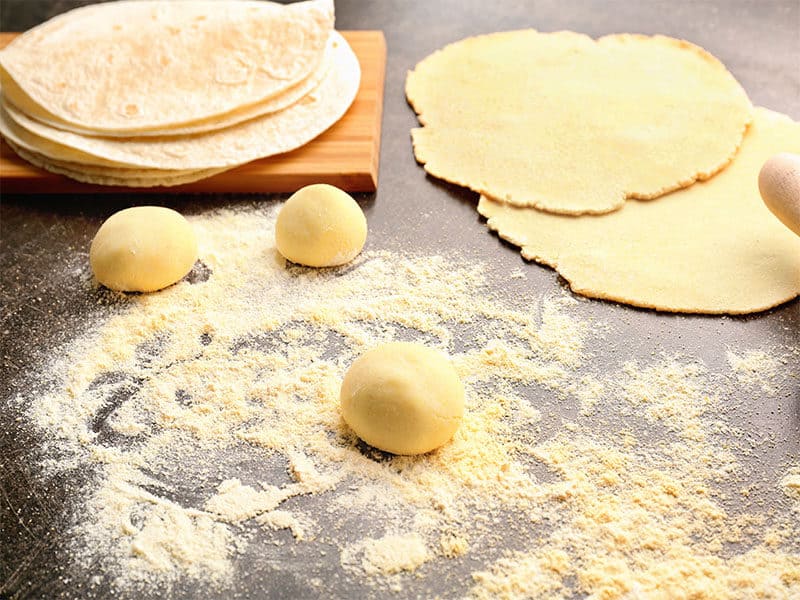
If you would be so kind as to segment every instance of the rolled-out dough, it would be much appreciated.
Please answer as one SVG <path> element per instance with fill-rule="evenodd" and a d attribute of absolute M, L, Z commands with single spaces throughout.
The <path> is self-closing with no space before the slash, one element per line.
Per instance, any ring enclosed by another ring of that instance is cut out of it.
<path fill-rule="evenodd" d="M 407 76 L 406 93 L 423 127 L 412 131 L 415 156 L 430 174 L 516 206 L 530 206 L 562 214 L 597 214 L 618 210 L 628 198 L 650 199 L 709 177 L 727 165 L 736 152 L 752 114 L 752 106 L 741 86 L 716 58 L 688 42 L 661 36 L 613 35 L 596 40 L 573 32 L 542 33 L 525 30 L 486 35 L 458 41 L 427 57 Z"/>
<path fill-rule="evenodd" d="M 523 257 L 554 267 L 567 280 L 574 291 L 587 296 L 619 301 L 632 305 L 678 312 L 748 314 L 773 307 L 800 295 L 800 238 L 787 229 L 767 210 L 758 193 L 758 173 L 767 158 L 778 152 L 800 152 L 800 124 L 781 114 L 759 107 L 738 155 L 729 167 L 708 181 L 671 194 L 655 202 L 629 201 L 622 210 L 607 215 L 576 217 L 550 214 L 530 208 L 518 208 L 481 196 L 477 210 L 488 219 L 488 226 L 504 239 L 522 248 Z"/>

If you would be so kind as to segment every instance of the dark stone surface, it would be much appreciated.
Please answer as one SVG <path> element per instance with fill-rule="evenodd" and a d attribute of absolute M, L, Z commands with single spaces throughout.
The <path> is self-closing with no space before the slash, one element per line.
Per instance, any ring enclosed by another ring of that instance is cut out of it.
<path fill-rule="evenodd" d="M 338 29 L 383 29 L 388 41 L 388 59 L 379 192 L 359 198 L 369 217 L 371 248 L 400 248 L 411 242 L 431 251 L 444 250 L 461 252 L 465 259 L 488 259 L 501 274 L 525 265 L 515 250 L 488 233 L 474 209 L 476 194 L 428 178 L 414 162 L 408 132 L 417 122 L 403 95 L 405 73 L 434 49 L 469 35 L 530 26 L 544 31 L 571 29 L 595 36 L 617 32 L 661 33 L 694 41 L 718 56 L 741 82 L 755 103 L 800 117 L 800 4 L 795 0 L 644 0 L 640 2 L 592 0 L 558 0 L 479 2 L 473 0 L 411 1 L 337 1 Z M 24 390 L 26 374 L 40 356 L 58 347 L 99 310 L 96 296 L 88 297 L 76 280 L 86 261 L 89 241 L 103 219 L 122 207 L 154 201 L 151 196 L 3 196 L 0 208 L 2 332 L 0 391 L 0 597 L 27 598 L 104 597 L 105 587 L 91 587 L 92 570 L 71 573 L 67 567 L 62 525 L 68 522 L 88 473 L 75 472 L 43 481 L 36 470 L 37 444 L 33 433 L 21 422 L 7 401 Z M 726 347 L 790 346 L 800 344 L 800 303 L 794 301 L 767 313 L 741 318 L 668 315 L 598 301 L 584 302 L 586 313 L 613 325 L 616 339 L 597 353 L 599 362 L 677 351 L 701 358 L 712 369 L 723 369 Z M 770 439 L 747 465 L 754 479 L 783 467 L 800 453 L 800 381 L 793 379 L 777 397 L 763 397 L 755 407 L 744 391 L 729 402 L 750 407 L 735 424 L 760 439 Z M 325 562 L 317 554 L 275 557 L 288 563 L 266 577 L 243 568 L 235 586 L 223 596 L 256 598 L 315 597 L 320 593 L 304 586 L 304 574 L 326 577 L 336 569 L 338 555 L 332 547 Z M 4 0 L 0 5 L 0 29 L 20 31 L 71 7 L 88 3 L 71 0 Z M 405 595 L 461 596 L 469 586 L 470 564 L 462 561 L 440 575 L 436 589 L 409 586 Z M 163 203 L 189 213 L 242 202 L 275 202 L 277 197 L 166 197 Z M 550 269 L 528 264 L 526 281 L 505 282 L 515 293 L 536 295 L 564 284 Z M 358 589 L 352 580 L 343 580 L 334 588 L 339 597 L 380 596 L 375 589 Z M 182 583 L 168 594 L 174 597 L 217 597 L 219 592 Z"/>

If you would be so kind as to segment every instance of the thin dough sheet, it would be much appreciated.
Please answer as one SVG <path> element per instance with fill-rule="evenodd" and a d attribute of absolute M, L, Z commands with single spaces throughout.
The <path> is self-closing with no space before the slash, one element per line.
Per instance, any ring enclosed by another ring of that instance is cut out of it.
<path fill-rule="evenodd" d="M 631 201 L 622 209 L 609 215 L 576 217 L 550 214 L 535 209 L 514 207 L 482 196 L 477 209 L 487 220 L 488 227 L 513 244 L 521 247 L 523 257 L 554 267 L 577 293 L 592 297 L 613 300 L 637 306 L 677 312 L 742 314 L 766 310 L 800 295 L 800 238 L 781 224 L 764 205 L 758 192 L 757 177 L 765 159 L 778 152 L 800 153 L 800 124 L 781 114 L 760 108 L 735 160 L 727 169 L 708 181 L 671 194 L 655 202 Z"/>
<path fill-rule="evenodd" d="M 735 155 L 752 115 L 752 105 L 740 85 L 718 60 L 694 44 L 666 37 L 619 34 L 595 40 L 573 32 L 542 33 L 525 29 L 470 38 L 450 45 L 424 59 L 407 77 L 406 94 L 424 127 L 412 130 L 415 156 L 430 174 L 516 206 L 530 206 L 559 214 L 601 214 L 620 209 L 629 198 L 651 199 L 709 177 L 725 167 Z"/>

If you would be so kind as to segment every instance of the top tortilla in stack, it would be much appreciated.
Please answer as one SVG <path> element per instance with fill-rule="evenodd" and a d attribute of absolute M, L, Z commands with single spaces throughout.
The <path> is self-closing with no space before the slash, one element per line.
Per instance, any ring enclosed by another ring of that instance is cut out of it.
<path fill-rule="evenodd" d="M 98 134 L 115 132 L 129 134 L 155 129 L 163 130 L 220 115 L 269 99 L 305 79 L 320 63 L 333 23 L 332 2 L 306 2 L 288 6 L 256 1 L 218 2 L 208 1 L 190 2 L 124 1 L 87 6 L 65 13 L 23 34 L 0 53 L 3 85 L 10 101 L 29 115 L 63 129 L 79 128 Z M 5 79 L 10 78 L 27 94 L 27 98 L 11 95 Z"/>
<path fill-rule="evenodd" d="M 326 130 L 344 114 L 357 93 L 360 77 L 358 62 L 345 40 L 333 30 L 333 6 L 331 0 L 315 0 L 286 6 L 269 2 L 238 0 L 229 2 L 191 1 L 168 2 L 126 1 L 88 6 L 66 13 L 23 34 L 0 53 L 0 74 L 3 84 L 3 134 L 16 147 L 24 148 L 28 157 L 35 155 L 40 166 L 87 181 L 109 168 L 105 181 L 159 184 L 152 170 L 163 170 L 165 185 L 196 172 L 197 178 L 259 158 L 293 150 Z M 135 147 L 138 158 L 125 160 L 131 153 L 119 149 Z M 73 166 L 88 164 L 84 178 Z M 151 169 L 146 179 L 136 172 L 144 167 Z M 107 144 L 114 148 L 110 156 L 102 153 Z M 85 145 L 98 151 L 82 152 Z M 65 172 L 64 160 L 72 164 Z"/>

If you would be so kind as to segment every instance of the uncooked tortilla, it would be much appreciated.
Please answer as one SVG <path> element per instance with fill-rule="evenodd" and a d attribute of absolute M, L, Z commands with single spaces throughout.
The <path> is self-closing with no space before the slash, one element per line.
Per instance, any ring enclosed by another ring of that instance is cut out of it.
<path fill-rule="evenodd" d="M 346 40 L 337 32 L 332 32 L 335 41 L 332 54 L 332 66 L 317 88 L 299 101 L 284 110 L 263 116 L 217 131 L 187 136 L 124 138 L 92 137 L 54 128 L 29 117 L 9 104 L 4 106 L 13 122 L 35 135 L 79 151 L 79 156 L 91 155 L 116 164 L 153 169 L 225 169 L 260 158 L 290 151 L 307 143 L 339 120 L 355 99 L 360 81 L 360 68 L 358 60 Z M 46 148 L 35 148 L 38 153 L 46 155 Z M 57 160 L 72 160 L 67 156 L 60 155 Z"/>
<path fill-rule="evenodd" d="M 651 199 L 709 177 L 727 165 L 735 154 L 752 115 L 752 105 L 740 85 L 718 60 L 696 45 L 662 36 L 612 35 L 597 40 L 572 32 L 542 33 L 526 30 L 478 36 L 452 44 L 422 60 L 407 77 L 406 94 L 424 127 L 411 131 L 416 158 L 430 174 L 516 206 L 528 206 L 563 214 L 600 214 L 620 209 L 628 198 Z"/>
<path fill-rule="evenodd" d="M 766 310 L 800 295 L 800 240 L 771 214 L 760 199 L 757 182 L 759 170 L 768 157 L 779 152 L 800 152 L 800 124 L 781 114 L 760 108 L 735 160 L 725 170 L 708 181 L 671 194 L 655 202 L 630 201 L 619 211 L 604 216 L 559 216 L 528 208 L 513 207 L 482 196 L 477 210 L 488 219 L 488 227 L 513 244 L 522 247 L 522 256 L 556 268 L 576 293 L 638 306 L 676 312 L 741 314 Z"/>
<path fill-rule="evenodd" d="M 22 34 L 0 53 L 0 73 L 6 84 L 11 78 L 19 87 L 7 85 L 7 94 L 19 90 L 25 94 L 9 99 L 27 114 L 62 128 L 76 127 L 97 132 L 125 132 L 131 135 L 138 130 L 167 128 L 221 115 L 268 99 L 305 80 L 319 65 L 333 25 L 333 3 L 329 0 L 319 0 L 286 6 L 270 2 L 203 2 L 124 1 L 99 4 L 72 10 Z"/>

